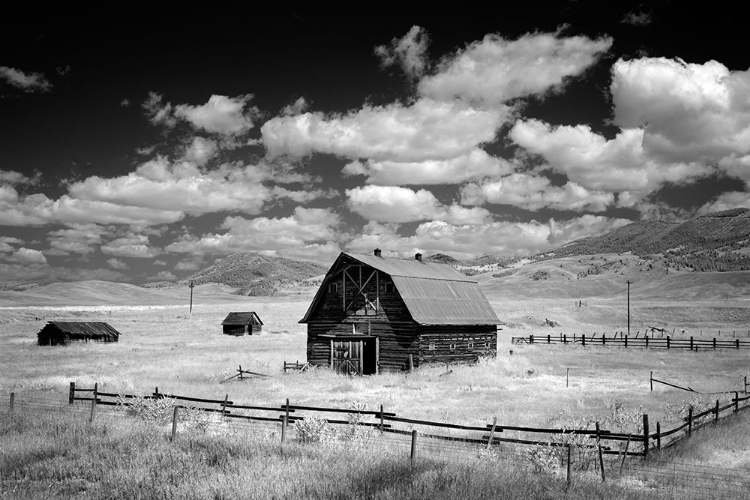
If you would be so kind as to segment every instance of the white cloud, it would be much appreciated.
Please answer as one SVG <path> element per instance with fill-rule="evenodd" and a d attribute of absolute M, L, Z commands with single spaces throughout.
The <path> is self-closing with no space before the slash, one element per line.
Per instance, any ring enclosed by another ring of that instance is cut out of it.
<path fill-rule="evenodd" d="M 0 79 L 13 86 L 22 89 L 26 92 L 34 92 L 36 91 L 45 92 L 50 90 L 52 86 L 44 77 L 42 73 L 31 72 L 27 73 L 17 69 L 4 66 L 0 66 Z"/>
<path fill-rule="evenodd" d="M 703 64 L 693 64 L 665 58 L 644 58 L 625 61 L 620 59 L 613 65 L 611 91 L 614 104 L 614 122 L 624 128 L 643 127 L 643 147 L 650 158 L 657 158 L 664 162 L 715 161 L 731 155 L 745 155 L 750 153 L 750 106 L 746 100 L 750 90 L 750 71 L 731 71 L 718 61 L 709 61 Z"/>
<path fill-rule="evenodd" d="M 129 269 L 129 266 L 124 262 L 118 259 L 114 258 L 111 258 L 107 260 L 107 262 L 112 268 L 120 270 L 125 270 Z"/>
<path fill-rule="evenodd" d="M 519 173 L 515 173 L 497 180 L 492 180 L 478 184 L 469 184 L 462 187 L 461 191 L 462 203 L 480 205 L 485 202 L 511 205 L 534 211 L 544 208 L 579 211 L 586 210 L 601 212 L 614 202 L 614 194 L 600 191 L 590 191 L 577 184 L 569 182 L 562 186 L 555 186 L 545 177 Z"/>
<path fill-rule="evenodd" d="M 147 281 L 176 281 L 177 277 L 172 273 L 168 271 L 161 271 L 153 276 L 147 278 Z"/>
<path fill-rule="evenodd" d="M 420 77 L 426 70 L 428 63 L 426 55 L 427 47 L 429 43 L 429 37 L 425 30 L 418 26 L 413 26 L 405 36 L 401 38 L 394 38 L 388 46 L 384 45 L 376 46 L 374 50 L 375 54 L 380 60 L 383 67 L 399 64 L 406 75 L 412 78 Z"/>
<path fill-rule="evenodd" d="M 107 254 L 119 257 L 146 258 L 153 258 L 162 252 L 157 248 L 150 246 L 148 237 L 144 235 L 132 234 L 132 233 L 124 237 L 113 240 L 101 246 L 101 252 Z"/>
<path fill-rule="evenodd" d="M 30 264 L 46 264 L 47 260 L 42 251 L 21 247 L 12 254 L 8 259 L 10 261 L 25 265 Z"/>
<path fill-rule="evenodd" d="M 664 182 L 685 183 L 688 179 L 711 173 L 711 168 L 701 163 L 665 163 L 652 160 L 644 153 L 642 145 L 644 133 L 642 129 L 622 129 L 613 140 L 609 140 L 593 132 L 587 125 L 554 127 L 538 120 L 517 121 L 509 135 L 514 142 L 533 153 L 542 155 L 553 169 L 567 175 L 569 180 L 589 190 L 613 192 L 625 191 L 638 192 L 651 192 Z"/>
<path fill-rule="evenodd" d="M 205 165 L 209 160 L 215 156 L 218 151 L 218 147 L 216 141 L 197 136 L 192 138 L 191 142 L 184 147 L 182 157 L 182 161 L 193 163 L 199 166 Z"/>
<path fill-rule="evenodd" d="M 291 216 L 278 218 L 261 217 L 250 219 L 239 217 L 227 217 L 219 228 L 227 231 L 223 234 L 207 233 L 199 238 L 186 233 L 164 249 L 168 252 L 177 253 L 203 254 L 210 253 L 226 254 L 245 251 L 257 251 L 275 255 L 286 255 L 296 252 L 307 252 L 312 248 L 325 249 L 324 243 L 317 242 L 334 241 L 338 238 L 337 226 L 341 223 L 339 216 L 329 209 L 318 209 L 297 207 Z"/>
<path fill-rule="evenodd" d="M 470 225 L 453 225 L 443 221 L 433 221 L 420 224 L 412 236 L 403 236 L 393 231 L 387 231 L 383 225 L 369 226 L 376 232 L 364 232 L 352 240 L 346 247 L 355 251 L 368 252 L 377 247 L 385 251 L 395 252 L 403 256 L 409 256 L 418 251 L 447 253 L 458 258 L 471 258 L 490 253 L 516 254 L 521 255 L 551 250 L 566 242 L 581 238 L 600 234 L 631 222 L 627 220 L 588 215 L 564 221 L 557 221 L 550 219 L 547 223 L 535 222 L 508 222 L 504 221 Z"/>
<path fill-rule="evenodd" d="M 181 261 L 176 264 L 174 269 L 180 271 L 193 271 L 197 270 L 201 268 L 200 262 L 193 260 L 184 260 L 186 261 Z"/>
<path fill-rule="evenodd" d="M 496 130 L 505 120 L 507 115 L 505 111 L 476 110 L 465 104 L 457 102 L 439 102 L 428 99 L 421 99 L 408 106 L 395 103 L 384 106 L 365 105 L 362 109 L 345 115 L 334 114 L 329 116 L 309 112 L 294 116 L 275 117 L 265 122 L 261 129 L 263 140 L 270 158 L 288 154 L 293 157 L 305 157 L 315 152 L 331 154 L 352 159 L 369 158 L 379 161 L 419 162 L 425 160 L 451 159 L 467 154 L 480 144 L 494 140 Z"/>
<path fill-rule="evenodd" d="M 643 11 L 635 12 L 637 11 L 631 11 L 625 15 L 621 21 L 621 23 L 625 24 L 629 24 L 635 26 L 645 26 L 651 24 L 652 20 L 652 13 Z"/>
<path fill-rule="evenodd" d="M 14 252 L 15 248 L 11 245 L 23 244 L 23 240 L 13 237 L 0 237 L 0 253 L 5 253 Z"/>
<path fill-rule="evenodd" d="M 259 109 L 249 105 L 253 95 L 241 95 L 233 98 L 221 95 L 212 95 L 206 104 L 196 106 L 185 104 L 173 105 L 169 103 L 164 104 L 162 95 L 150 91 L 148 97 L 142 106 L 152 124 L 165 126 L 172 129 L 180 120 L 189 123 L 194 129 L 225 136 L 236 136 L 244 134 L 253 128 L 255 119 L 259 114 Z"/>
<path fill-rule="evenodd" d="M 698 211 L 699 214 L 703 214 L 737 208 L 750 208 L 750 192 L 746 191 L 733 191 L 720 194 L 716 199 L 703 205 Z"/>
<path fill-rule="evenodd" d="M 38 184 L 41 174 L 37 172 L 34 177 L 29 177 L 19 172 L 10 170 L 6 170 L 0 169 L 0 184 L 13 185 L 19 185 Z"/>
<path fill-rule="evenodd" d="M 417 162 L 376 161 L 368 160 L 364 162 L 356 161 L 347 164 L 342 171 L 346 175 L 366 175 L 368 183 L 381 185 L 438 184 L 458 184 L 472 180 L 477 180 L 487 177 L 497 177 L 512 172 L 514 166 L 506 160 L 489 155 L 484 150 L 476 148 L 466 154 L 447 160 L 426 160 Z"/>
<path fill-rule="evenodd" d="M 71 253 L 75 253 L 84 255 L 89 254 L 95 251 L 95 247 L 101 243 L 102 236 L 108 232 L 103 228 L 94 224 L 73 224 L 70 228 L 49 232 L 48 239 L 51 249 L 50 254 L 59 255 L 67 255 Z"/>
<path fill-rule="evenodd" d="M 469 101 L 480 106 L 496 107 L 511 99 L 541 94 L 564 85 L 567 78 L 579 75 L 612 46 L 612 38 L 604 38 L 593 40 L 581 36 L 562 38 L 552 33 L 544 34 L 525 34 L 516 40 L 507 40 L 497 35 L 490 34 L 443 60 L 434 75 L 423 78 L 419 85 L 421 95 L 440 101 L 450 101 L 457 98 Z"/>
<path fill-rule="evenodd" d="M 292 116 L 300 114 L 304 112 L 309 108 L 309 104 L 304 97 L 300 97 L 293 103 L 284 107 L 281 112 L 282 115 L 287 116 Z"/>

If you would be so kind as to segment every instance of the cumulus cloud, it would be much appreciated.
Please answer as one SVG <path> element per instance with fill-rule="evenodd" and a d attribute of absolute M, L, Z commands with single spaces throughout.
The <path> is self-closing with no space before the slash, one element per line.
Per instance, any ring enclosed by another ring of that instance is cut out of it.
<path fill-rule="evenodd" d="M 0 66 L 0 78 L 10 85 L 30 93 L 35 92 L 46 92 L 50 90 L 52 86 L 45 78 L 42 73 L 30 72 L 26 72 L 5 66 Z"/>
<path fill-rule="evenodd" d="M 370 185 L 346 190 L 347 200 L 347 206 L 354 212 L 369 220 L 381 222 L 400 223 L 424 220 L 439 220 L 459 224 L 472 224 L 483 223 L 492 217 L 487 210 L 477 207 L 466 208 L 456 204 L 446 206 L 440 203 L 430 191 L 423 189 L 417 191 L 407 188 L 396 186 L 380 186 Z"/>
<path fill-rule="evenodd" d="M 624 128 L 643 128 L 643 147 L 649 156 L 665 162 L 713 161 L 732 155 L 740 156 L 750 154 L 750 104 L 747 99 L 750 89 L 750 71 L 732 71 L 717 61 L 695 64 L 664 58 L 644 58 L 625 61 L 620 59 L 613 65 L 611 90 L 614 106 L 614 123 Z"/>
<path fill-rule="evenodd" d="M 172 273 L 168 271 L 161 271 L 153 276 L 147 278 L 147 281 L 176 281 L 177 277 Z"/>
<path fill-rule="evenodd" d="M 285 155 L 296 157 L 305 157 L 315 152 L 332 154 L 341 157 L 353 159 L 368 158 L 378 161 L 390 161 L 413 162 L 428 160 L 451 159 L 471 152 L 479 144 L 494 140 L 496 130 L 507 118 L 505 110 L 478 110 L 459 102 L 440 102 L 429 99 L 421 99 L 408 106 L 397 103 L 381 106 L 364 105 L 361 109 L 345 114 L 334 114 L 327 116 L 319 112 L 271 118 L 261 128 L 263 140 L 270 158 Z"/>
<path fill-rule="evenodd" d="M 497 253 L 524 255 L 553 249 L 566 242 L 588 236 L 597 235 L 624 225 L 632 221 L 587 214 L 567 221 L 556 221 L 552 219 L 545 223 L 535 221 L 527 222 L 511 222 L 503 221 L 469 225 L 455 225 L 442 221 L 431 221 L 420 224 L 412 236 L 403 236 L 394 231 L 385 230 L 386 226 L 379 225 L 369 226 L 378 230 L 374 232 L 365 231 L 348 243 L 347 247 L 355 251 L 368 252 L 377 247 L 403 256 L 412 255 L 417 251 L 446 253 L 461 258 L 473 258 L 484 254 Z"/>
<path fill-rule="evenodd" d="M 638 192 L 651 192 L 664 182 L 683 183 L 692 178 L 709 174 L 712 168 L 700 163 L 666 163 L 650 159 L 643 149 L 644 130 L 640 129 L 625 129 L 620 131 L 614 139 L 609 140 L 594 132 L 586 125 L 553 127 L 538 120 L 517 121 L 508 136 L 517 144 L 531 152 L 543 156 L 551 168 L 566 175 L 569 180 L 589 190 L 613 192 L 625 191 Z"/>
<path fill-rule="evenodd" d="M 454 99 L 467 100 L 479 106 L 497 107 L 508 100 L 542 94 L 552 89 L 560 89 L 568 78 L 577 76 L 597 61 L 600 56 L 608 51 L 612 44 L 612 39 L 608 37 L 594 40 L 581 36 L 561 38 L 558 33 L 537 33 L 524 35 L 516 40 L 507 40 L 495 34 L 490 34 L 442 60 L 435 74 L 425 77 L 420 81 L 418 89 L 421 95 L 440 101 L 450 101 Z"/>
<path fill-rule="evenodd" d="M 201 265 L 200 262 L 193 260 L 185 260 L 178 262 L 175 266 L 175 270 L 180 271 L 194 271 L 200 269 Z"/>
<path fill-rule="evenodd" d="M 162 252 L 157 248 L 150 246 L 148 237 L 144 235 L 131 233 L 123 237 L 115 239 L 101 246 L 101 252 L 110 255 L 118 257 L 147 258 L 153 258 Z"/>
<path fill-rule="evenodd" d="M 0 169 L 0 184 L 13 185 L 25 185 L 38 184 L 41 175 L 38 171 L 34 177 L 29 177 L 19 172 L 10 170 L 6 170 Z"/>
<path fill-rule="evenodd" d="M 35 249 L 30 249 L 25 247 L 21 247 L 14 252 L 8 259 L 10 261 L 25 265 L 28 264 L 46 264 L 47 260 L 43 252 Z"/>
<path fill-rule="evenodd" d="M 126 263 L 121 260 L 115 258 L 111 258 L 106 261 L 112 268 L 120 270 L 125 270 L 129 269 L 129 267 Z"/>
<path fill-rule="evenodd" d="M 476 205 L 480 205 L 486 202 L 497 204 L 507 204 L 534 211 L 544 208 L 579 211 L 588 210 L 598 212 L 603 211 L 614 202 L 614 194 L 600 191 L 591 191 L 573 182 L 569 182 L 562 186 L 554 186 L 547 177 L 519 173 L 515 173 L 497 180 L 492 180 L 478 184 L 474 183 L 466 185 L 461 188 L 462 203 Z"/>
<path fill-rule="evenodd" d="M 218 151 L 218 146 L 216 141 L 197 136 L 192 138 L 189 144 L 185 144 L 182 155 L 182 161 L 193 163 L 199 166 L 205 165 L 209 160 L 215 156 Z"/>
<path fill-rule="evenodd" d="M 383 67 L 399 64 L 406 75 L 412 78 L 418 78 L 424 73 L 427 68 L 428 64 L 426 53 L 429 42 L 429 37 L 426 31 L 422 28 L 418 26 L 413 26 L 405 36 L 401 38 L 394 38 L 389 45 L 380 45 L 375 47 L 374 51 L 375 55 L 379 58 Z"/>
<path fill-rule="evenodd" d="M 173 127 L 181 120 L 191 125 L 194 129 L 224 136 L 236 136 L 244 134 L 253 128 L 255 119 L 259 114 L 258 108 L 248 104 L 254 98 L 250 94 L 231 97 L 220 95 L 212 95 L 206 104 L 196 106 L 185 104 L 173 105 L 169 103 L 163 103 L 163 95 L 151 91 L 142 106 L 152 124 L 165 126 L 169 128 Z"/>
<path fill-rule="evenodd" d="M 225 233 L 208 233 L 198 237 L 188 234 L 183 235 L 164 249 L 168 252 L 194 254 L 227 254 L 245 251 L 254 251 L 283 256 L 307 254 L 314 255 L 318 252 L 328 251 L 333 247 L 324 243 L 338 240 L 339 215 L 328 209 L 319 209 L 296 207 L 292 216 L 275 218 L 261 217 L 250 219 L 242 217 L 227 217 L 220 227 Z"/>
<path fill-rule="evenodd" d="M 485 177 L 497 177 L 512 172 L 514 165 L 503 159 L 489 155 L 484 150 L 476 148 L 465 154 L 448 160 L 426 160 L 417 162 L 376 161 L 368 160 L 363 162 L 355 161 L 346 165 L 342 171 L 345 175 L 363 175 L 367 177 L 367 183 L 382 185 L 401 185 L 418 184 L 422 185 L 439 184 L 458 184 L 468 181 L 481 179 Z"/>
<path fill-rule="evenodd" d="M 107 233 L 106 229 L 100 226 L 93 224 L 73 224 L 70 228 L 49 232 L 48 235 L 48 240 L 50 244 L 50 249 L 49 254 L 58 255 L 68 255 L 72 253 L 84 255 L 92 253 L 101 242 L 103 235 Z"/>
<path fill-rule="evenodd" d="M 281 112 L 282 115 L 287 116 L 292 116 L 300 114 L 304 112 L 309 108 L 309 104 L 304 97 L 300 97 L 293 103 L 284 107 Z"/>
<path fill-rule="evenodd" d="M 720 194 L 716 199 L 703 205 L 698 211 L 699 214 L 703 214 L 737 208 L 750 208 L 750 192 L 744 191 L 733 191 Z"/>

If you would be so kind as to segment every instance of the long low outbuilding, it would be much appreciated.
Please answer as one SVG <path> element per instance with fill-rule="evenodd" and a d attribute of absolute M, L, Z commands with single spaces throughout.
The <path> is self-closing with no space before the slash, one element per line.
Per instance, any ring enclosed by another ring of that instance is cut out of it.
<path fill-rule="evenodd" d="M 51 345 L 68 345 L 73 342 L 103 342 L 107 343 L 119 341 L 120 332 L 105 322 L 78 322 L 56 321 L 49 321 L 38 333 L 38 345 L 42 346 Z"/>

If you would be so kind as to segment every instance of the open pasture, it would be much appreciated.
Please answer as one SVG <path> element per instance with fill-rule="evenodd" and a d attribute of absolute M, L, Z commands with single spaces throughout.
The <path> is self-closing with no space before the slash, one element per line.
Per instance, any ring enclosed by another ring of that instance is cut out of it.
<path fill-rule="evenodd" d="M 193 313 L 189 314 L 184 290 L 173 291 L 163 302 L 138 305 L 136 298 L 121 306 L 103 299 L 104 305 L 18 306 L 0 308 L 0 392 L 43 393 L 66 399 L 69 381 L 86 388 L 97 382 L 103 391 L 150 394 L 157 386 L 161 392 L 210 398 L 228 396 L 236 402 L 279 405 L 288 397 L 294 404 L 346 407 L 358 401 L 373 409 L 381 405 L 400 416 L 473 425 L 490 423 L 495 416 L 504 425 L 546 426 L 552 424 L 569 425 L 590 419 L 604 421 L 617 404 L 634 413 L 648 413 L 652 422 L 667 423 L 677 418 L 678 410 L 688 403 L 713 402 L 717 394 L 698 394 L 656 385 L 651 393 L 648 375 L 705 393 L 742 390 L 743 377 L 750 375 L 749 351 L 679 352 L 563 346 L 514 346 L 509 342 L 512 335 L 613 331 L 625 328 L 620 299 L 590 301 L 580 308 L 570 300 L 513 301 L 490 296 L 491 303 L 506 324 L 499 333 L 497 357 L 473 366 L 425 366 L 412 373 L 393 373 L 353 378 L 335 374 L 323 369 L 283 374 L 283 361 L 305 361 L 306 327 L 297 323 L 310 303 L 312 292 L 289 297 L 238 297 L 217 289 L 196 287 Z M 747 329 L 749 309 L 734 304 L 730 307 L 646 302 L 630 304 L 633 318 L 649 313 L 662 318 L 678 318 L 696 328 Z M 76 344 L 66 347 L 37 347 L 35 334 L 51 319 L 105 321 L 123 333 L 118 344 Z M 265 323 L 262 335 L 235 337 L 222 334 L 220 323 L 229 311 L 255 310 Z M 225 382 L 241 368 L 269 376 Z M 541 326 L 547 318 L 561 324 L 557 327 Z"/>

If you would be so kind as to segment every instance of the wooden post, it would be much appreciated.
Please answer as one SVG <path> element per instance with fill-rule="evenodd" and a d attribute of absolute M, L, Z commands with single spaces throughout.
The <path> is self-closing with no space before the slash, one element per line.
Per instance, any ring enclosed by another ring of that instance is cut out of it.
<path fill-rule="evenodd" d="M 569 387 L 569 368 L 570 367 L 566 368 L 566 388 Z"/>
<path fill-rule="evenodd" d="M 693 409 L 692 405 L 691 405 L 688 410 L 688 437 L 691 437 L 692 433 L 692 425 L 693 421 L 692 417 L 693 413 Z"/>
<path fill-rule="evenodd" d="M 563 337 L 563 343 L 564 345 L 567 344 L 567 334 L 564 334 Z"/>
<path fill-rule="evenodd" d="M 606 344 L 606 335 L 607 334 L 603 333 L 601 338 L 602 340 L 602 346 L 605 346 Z"/>
<path fill-rule="evenodd" d="M 173 412 L 172 432 L 171 437 L 171 441 L 175 441 L 174 440 L 176 436 L 177 428 L 178 414 L 179 406 L 175 406 Z"/>
<path fill-rule="evenodd" d="M 530 338 L 530 344 L 534 344 L 534 335 L 532 335 L 534 334 L 530 335 L 529 340 Z"/>
<path fill-rule="evenodd" d="M 694 347 L 693 342 L 693 336 L 690 336 L 690 350 L 692 351 Z"/>
<path fill-rule="evenodd" d="M 571 481 L 571 469 L 572 471 L 571 462 L 571 445 L 567 443 L 567 473 L 566 480 L 568 485 L 570 485 Z"/>
<path fill-rule="evenodd" d="M 551 336 L 549 333 L 547 336 L 547 343 L 550 344 L 551 344 Z"/>
<path fill-rule="evenodd" d="M 648 335 L 644 335 L 646 348 L 650 347 L 649 346 L 649 339 Z"/>
<path fill-rule="evenodd" d="M 734 400 L 735 406 L 734 413 L 738 412 L 739 408 L 738 406 L 739 402 L 738 392 L 736 391 L 734 392 L 735 396 Z"/>
<path fill-rule="evenodd" d="M 585 347 L 586 343 L 586 338 L 585 334 L 582 334 L 581 338 L 582 342 L 582 346 Z"/>
<path fill-rule="evenodd" d="M 412 354 L 409 354 L 409 370 L 410 374 L 414 369 L 413 356 Z"/>
<path fill-rule="evenodd" d="M 222 405 L 222 418 L 224 418 L 226 414 L 227 411 L 226 408 L 228 400 L 228 394 L 226 394 L 225 397 L 225 399 Z"/>
<path fill-rule="evenodd" d="M 620 467 L 620 472 L 621 472 L 628 454 L 629 446 L 631 438 L 631 435 L 628 435 L 628 438 L 623 456 Z"/>
<path fill-rule="evenodd" d="M 649 428 L 648 415 L 643 413 L 643 431 L 644 453 L 644 457 L 648 457 L 649 439 Z"/>
<path fill-rule="evenodd" d="M 284 443 L 288 422 L 288 416 L 284 415 L 282 420 L 281 437 L 281 442 Z"/>
<path fill-rule="evenodd" d="M 598 421 L 596 422 L 597 444 L 598 452 L 601 471 L 602 481 L 605 482 L 605 474 L 604 467 L 603 458 L 600 440 L 600 426 Z"/>
<path fill-rule="evenodd" d="M 89 420 L 89 424 L 93 423 L 97 404 L 98 384 L 99 383 L 95 383 L 91 408 L 90 416 Z"/>
<path fill-rule="evenodd" d="M 714 424 L 718 423 L 719 417 L 719 410 L 720 406 L 718 398 L 716 401 L 715 408 L 715 412 L 714 410 L 715 415 Z"/>
<path fill-rule="evenodd" d="M 384 427 L 384 417 L 383 413 L 384 411 L 382 403 L 380 406 L 380 430 L 382 434 Z"/>
<path fill-rule="evenodd" d="M 380 346 L 379 337 L 375 337 L 375 349 L 376 353 L 375 360 L 375 374 L 377 375 L 379 374 L 380 356 Z M 379 306 L 379 301 L 378 303 L 378 308 Z"/>
<path fill-rule="evenodd" d="M 494 436 L 495 431 L 497 422 L 497 417 L 494 417 L 492 426 L 488 440 L 487 444 L 486 449 L 489 450 L 491 446 L 492 440 Z"/>
<path fill-rule="evenodd" d="M 15 396 L 14 392 L 11 392 L 10 395 L 10 413 L 14 413 Z"/>
<path fill-rule="evenodd" d="M 666 340 L 667 349 L 670 349 L 670 336 L 668 336 L 667 335 Z"/>
<path fill-rule="evenodd" d="M 74 404 L 75 392 L 76 391 L 75 386 L 75 382 L 70 382 L 69 402 L 70 405 Z"/>
<path fill-rule="evenodd" d="M 625 335 L 624 338 L 624 345 L 627 349 L 628 345 L 628 335 Z"/>
<path fill-rule="evenodd" d="M 735 339 L 736 347 L 738 350 L 740 347 L 740 343 L 739 339 Z"/>
<path fill-rule="evenodd" d="M 330 341 L 330 369 L 333 370 L 334 368 L 334 342 L 332 338 Z"/>
<path fill-rule="evenodd" d="M 242 369 L 240 364 L 239 366 L 239 370 L 238 368 L 239 373 L 239 377 L 242 381 L 243 377 L 243 374 Z M 285 364 L 287 363 L 285 362 L 284 362 Z"/>
<path fill-rule="evenodd" d="M 413 464 L 416 458 L 417 448 L 417 430 L 412 430 L 411 449 L 410 459 Z"/>
<path fill-rule="evenodd" d="M 161 398 L 161 395 L 159 393 L 158 387 L 159 386 L 155 387 L 154 395 L 155 399 L 157 399 Z"/>
<path fill-rule="evenodd" d="M 653 392 L 653 371 L 651 371 L 650 374 L 650 391 Z"/>
<path fill-rule="evenodd" d="M 657 436 L 656 435 L 657 445 L 657 450 L 660 451 L 661 449 L 661 437 L 660 426 L 660 422 L 657 422 L 656 426 L 656 430 Z"/>
<path fill-rule="evenodd" d="M 716 347 L 716 339 L 714 336 L 713 341 L 713 348 L 715 351 Z"/>

